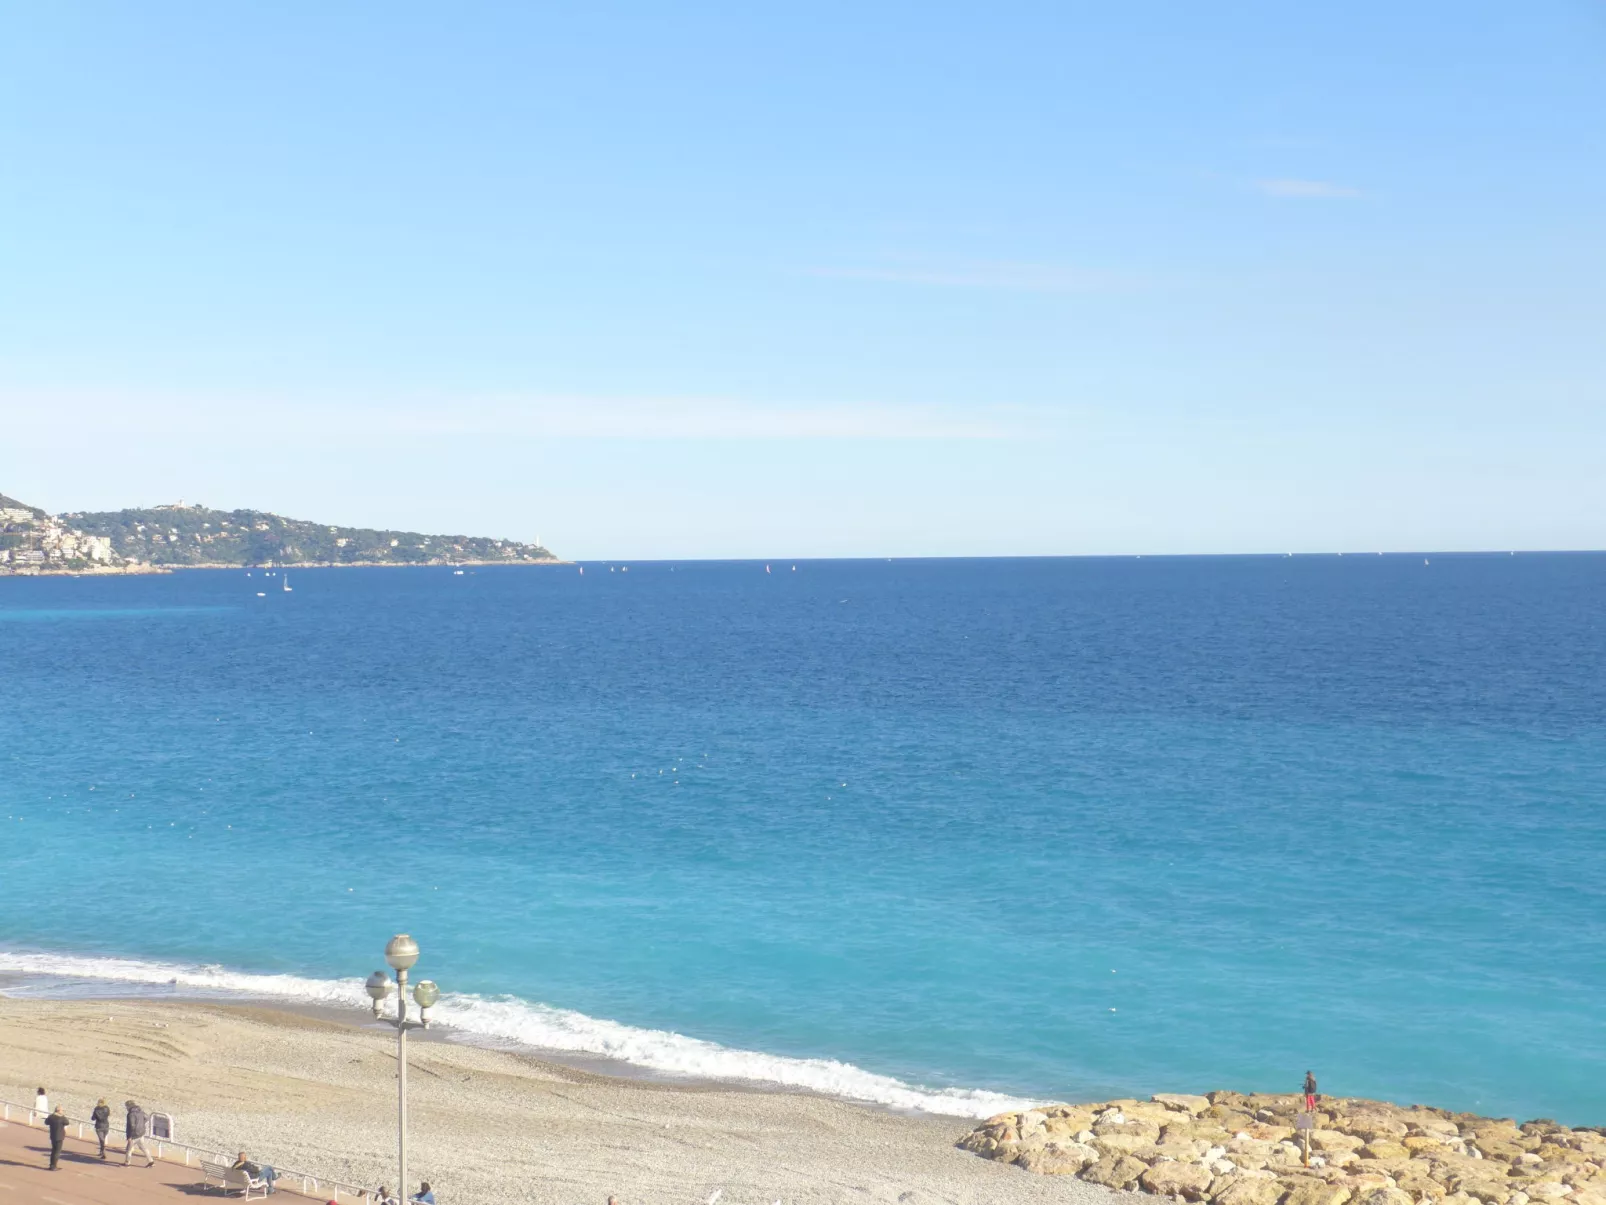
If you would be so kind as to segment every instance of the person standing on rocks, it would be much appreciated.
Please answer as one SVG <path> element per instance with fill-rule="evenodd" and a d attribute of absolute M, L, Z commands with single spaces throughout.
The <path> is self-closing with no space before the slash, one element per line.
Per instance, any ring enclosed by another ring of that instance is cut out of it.
<path fill-rule="evenodd" d="M 1311 1113 L 1315 1112 L 1318 1088 L 1317 1081 L 1312 1072 L 1307 1070 L 1304 1080 L 1305 1111 Z"/>

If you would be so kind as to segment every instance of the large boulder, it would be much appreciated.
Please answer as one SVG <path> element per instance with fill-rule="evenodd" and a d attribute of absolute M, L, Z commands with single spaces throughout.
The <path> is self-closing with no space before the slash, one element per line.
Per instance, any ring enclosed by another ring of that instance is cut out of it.
<path fill-rule="evenodd" d="M 1237 1110 L 1224 1108 L 1220 1106 L 1213 1106 L 1203 1117 L 1211 1120 L 1222 1128 L 1229 1132 L 1237 1132 L 1255 1124 L 1258 1119 L 1252 1114 Z"/>
<path fill-rule="evenodd" d="M 1212 1102 L 1204 1096 L 1168 1093 L 1160 1093 L 1151 1097 L 1152 1101 L 1161 1105 L 1170 1111 L 1183 1112 L 1196 1117 L 1211 1107 Z"/>
<path fill-rule="evenodd" d="M 1346 1131 L 1369 1142 L 1375 1140 L 1394 1140 L 1405 1137 L 1408 1131 L 1404 1122 L 1395 1117 L 1386 1114 L 1367 1112 L 1350 1117 L 1345 1127 Z"/>
<path fill-rule="evenodd" d="M 1459 1127 L 1452 1119 L 1436 1112 L 1412 1111 L 1407 1113 L 1405 1118 L 1407 1125 L 1427 1134 L 1434 1134 L 1447 1137 L 1453 1137 L 1459 1135 Z"/>
<path fill-rule="evenodd" d="M 1418 1198 L 1436 1199 L 1446 1194 L 1447 1186 L 1432 1177 L 1430 1165 L 1421 1161 L 1414 1161 L 1394 1171 L 1395 1184 L 1398 1188 Z"/>
<path fill-rule="evenodd" d="M 1545 1180 L 1524 1185 L 1524 1191 L 1529 1195 L 1530 1199 L 1550 1202 L 1554 1202 L 1571 1195 L 1574 1191 L 1571 1187 L 1559 1181 Z"/>
<path fill-rule="evenodd" d="M 1046 1111 L 1049 1115 L 1044 1127 L 1052 1134 L 1065 1134 L 1074 1135 L 1091 1127 L 1093 1116 L 1092 1110 L 1067 1108 L 1063 1107 Z"/>
<path fill-rule="evenodd" d="M 1429 1155 L 1440 1154 L 1450 1149 L 1435 1136 L 1428 1136 L 1428 1134 L 1408 1134 L 1407 1138 L 1400 1139 L 1400 1145 L 1419 1158 Z"/>
<path fill-rule="evenodd" d="M 1293 1180 L 1281 1199 L 1281 1205 L 1345 1205 L 1351 1196 L 1351 1189 L 1341 1184 L 1329 1183 L 1319 1179 L 1301 1177 Z"/>
<path fill-rule="evenodd" d="M 1076 1175 L 1096 1159 L 1096 1152 L 1077 1144 L 1062 1145 L 1051 1145 L 1035 1150 L 1027 1151 L 1016 1158 L 1015 1165 L 1031 1172 L 1049 1175 Z"/>
<path fill-rule="evenodd" d="M 1588 1156 L 1581 1151 L 1568 1146 L 1560 1145 L 1553 1141 L 1546 1141 L 1536 1153 L 1542 1161 L 1549 1163 L 1572 1163 L 1583 1164 L 1591 1161 Z"/>
<path fill-rule="evenodd" d="M 1325 1153 L 1340 1151 L 1354 1151 L 1365 1145 L 1365 1140 L 1350 1134 L 1336 1130 L 1325 1129 L 1312 1131 L 1310 1137 L 1312 1150 Z"/>
<path fill-rule="evenodd" d="M 1235 1176 L 1227 1178 L 1226 1184 L 1215 1192 L 1211 1198 L 1215 1205 L 1277 1205 L 1284 1191 L 1284 1186 L 1277 1179 Z"/>
<path fill-rule="evenodd" d="M 1159 1163 L 1145 1171 L 1139 1178 L 1140 1185 L 1149 1192 L 1169 1196 L 1181 1196 L 1190 1201 L 1203 1200 L 1207 1195 L 1214 1177 L 1208 1169 L 1197 1163 L 1173 1162 Z"/>
<path fill-rule="evenodd" d="M 1359 1152 L 1364 1159 L 1384 1160 L 1405 1159 L 1410 1157 L 1410 1151 L 1403 1145 L 1385 1140 L 1368 1141 Z"/>
<path fill-rule="evenodd" d="M 1355 1196 L 1351 1205 L 1414 1205 L 1412 1197 L 1407 1193 L 1397 1188 L 1383 1186 L 1371 1189 Z"/>
<path fill-rule="evenodd" d="M 1105 1127 L 1094 1131 L 1095 1136 L 1089 1144 L 1104 1154 L 1129 1153 L 1152 1148 L 1156 1145 L 1154 1140 L 1158 1135 L 1147 1135 L 1142 1131 L 1135 1128 L 1119 1127 Z"/>
<path fill-rule="evenodd" d="M 1101 1137 L 1116 1135 L 1127 1137 L 1135 1135 L 1141 1136 L 1141 1141 L 1152 1144 L 1158 1139 L 1162 1128 L 1160 1124 L 1148 1119 L 1133 1117 L 1123 1112 L 1121 1120 L 1104 1119 L 1096 1120 L 1091 1128 L 1094 1134 Z"/>
<path fill-rule="evenodd" d="M 1230 1158 L 1241 1167 L 1252 1168 L 1265 1167 L 1271 1157 L 1276 1144 L 1252 1138 L 1232 1138 L 1225 1144 Z"/>
<path fill-rule="evenodd" d="M 1115 1189 L 1132 1188 L 1149 1168 L 1141 1162 L 1126 1155 L 1106 1155 L 1082 1171 L 1081 1178 L 1091 1183 Z"/>

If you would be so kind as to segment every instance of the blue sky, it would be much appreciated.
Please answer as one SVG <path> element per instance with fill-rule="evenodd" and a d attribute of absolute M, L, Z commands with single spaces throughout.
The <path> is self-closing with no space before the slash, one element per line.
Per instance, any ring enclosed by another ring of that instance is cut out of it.
<path fill-rule="evenodd" d="M 0 490 L 58 510 L 194 499 L 327 520 L 541 538 L 563 555 L 644 557 L 1175 552 L 1606 546 L 1606 7 L 1592 0 L 1491 3 L 588 5 L 164 4 L 0 5 Z"/>

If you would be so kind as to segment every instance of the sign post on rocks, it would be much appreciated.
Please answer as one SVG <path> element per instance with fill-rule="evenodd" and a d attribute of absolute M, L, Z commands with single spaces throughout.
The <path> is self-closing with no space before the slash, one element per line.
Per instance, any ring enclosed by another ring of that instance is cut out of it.
<path fill-rule="evenodd" d="M 1295 1129 L 1300 1133 L 1302 1140 L 1302 1161 L 1305 1168 L 1310 1166 L 1310 1140 L 1311 1132 L 1314 1128 L 1314 1115 L 1307 1112 L 1299 1112 L 1295 1118 Z"/>

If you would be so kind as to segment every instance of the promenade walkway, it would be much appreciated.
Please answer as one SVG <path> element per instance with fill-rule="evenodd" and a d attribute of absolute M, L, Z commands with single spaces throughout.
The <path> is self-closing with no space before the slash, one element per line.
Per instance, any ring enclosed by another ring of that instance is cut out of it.
<path fill-rule="evenodd" d="M 174 1162 L 159 1162 L 151 1169 L 138 1160 L 132 1167 L 124 1167 L 120 1136 L 113 1134 L 104 1163 L 98 1158 L 96 1142 L 67 1138 L 58 1172 L 48 1171 L 49 1143 L 47 1132 L 15 1120 L 0 1123 L 0 1205 L 174 1205 L 189 1200 L 222 1199 L 216 1188 L 206 1189 L 199 1168 Z M 328 1198 L 304 1196 L 285 1185 L 268 1200 L 292 1205 L 314 1199 L 320 1203 Z"/>

